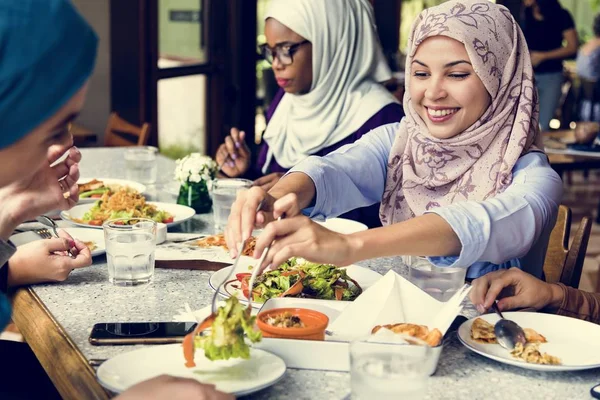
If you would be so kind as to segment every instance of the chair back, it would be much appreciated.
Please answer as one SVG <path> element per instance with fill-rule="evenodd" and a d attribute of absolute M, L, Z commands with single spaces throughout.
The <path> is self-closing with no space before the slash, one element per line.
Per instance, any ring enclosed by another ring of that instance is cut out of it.
<path fill-rule="evenodd" d="M 105 133 L 104 142 L 105 146 L 142 146 L 147 144 L 150 131 L 150 124 L 146 122 L 140 127 L 132 124 L 119 117 L 118 114 L 114 112 L 110 114 Z"/>
<path fill-rule="evenodd" d="M 588 217 L 584 217 L 581 222 L 570 246 L 569 241 L 572 215 L 571 210 L 566 206 L 560 205 L 557 220 L 555 226 L 552 231 L 550 237 L 543 269 L 547 283 L 562 283 L 565 285 L 577 288 L 579 285 L 592 226 L 592 220 Z"/>

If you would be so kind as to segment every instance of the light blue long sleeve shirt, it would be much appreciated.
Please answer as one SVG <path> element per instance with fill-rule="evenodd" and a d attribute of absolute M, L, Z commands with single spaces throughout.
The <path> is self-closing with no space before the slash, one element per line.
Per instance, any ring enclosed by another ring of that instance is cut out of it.
<path fill-rule="evenodd" d="M 550 234 L 556 220 L 563 189 L 560 177 L 550 166 L 546 156 L 539 152 L 533 152 L 521 157 L 513 167 L 513 182 L 503 193 L 485 201 L 463 201 L 428 211 L 445 219 L 459 238 L 462 248 L 459 255 L 444 257 L 429 257 L 430 261 L 439 266 L 468 267 L 467 278 L 476 278 L 494 270 L 516 266 L 538 277 L 542 276 L 544 259 Z M 313 180 L 316 188 L 316 199 L 313 207 L 307 209 L 303 212 L 312 218 L 332 218 L 355 208 L 368 206 L 380 201 L 384 191 L 389 153 L 398 131 L 399 122 L 381 126 L 373 130 L 354 143 L 343 147 L 323 157 L 310 157 L 293 168 L 290 172 L 303 172 Z"/>

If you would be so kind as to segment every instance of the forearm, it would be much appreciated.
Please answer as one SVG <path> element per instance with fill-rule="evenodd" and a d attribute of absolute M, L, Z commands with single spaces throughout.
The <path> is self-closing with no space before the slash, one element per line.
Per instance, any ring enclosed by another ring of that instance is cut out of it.
<path fill-rule="evenodd" d="M 349 264 L 362 260 L 390 256 L 403 255 L 426 256 L 457 256 L 461 251 L 461 242 L 451 226 L 441 217 L 435 214 L 426 214 L 400 223 L 356 233 L 350 235 L 353 249 Z"/>
<path fill-rule="evenodd" d="M 276 199 L 278 199 L 290 193 L 296 194 L 299 207 L 301 209 L 308 207 L 312 202 L 316 193 L 316 189 L 313 181 L 309 176 L 301 172 L 292 172 L 279 180 L 271 190 L 268 193 Z"/>
<path fill-rule="evenodd" d="M 564 59 L 570 57 L 576 53 L 577 49 L 576 47 L 565 46 L 556 49 L 544 52 L 540 52 L 543 54 L 545 60 L 556 59 Z"/>
<path fill-rule="evenodd" d="M 561 284 L 552 285 L 556 294 L 553 295 L 553 301 L 548 308 L 558 314 L 585 320 L 600 324 L 600 294 L 581 291 Z"/>

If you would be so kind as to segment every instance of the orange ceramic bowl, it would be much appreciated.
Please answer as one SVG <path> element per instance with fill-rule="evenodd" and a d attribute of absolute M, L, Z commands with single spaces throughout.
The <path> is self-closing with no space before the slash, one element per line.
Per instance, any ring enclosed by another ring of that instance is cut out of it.
<path fill-rule="evenodd" d="M 259 313 L 257 317 L 257 324 L 264 337 L 271 338 L 280 338 L 310 340 L 324 340 L 325 332 L 329 319 L 326 315 L 320 312 L 308 309 L 300 308 L 275 308 Z M 266 320 L 270 317 L 276 316 L 284 313 L 288 313 L 299 318 L 305 326 L 301 328 L 290 328 L 276 327 L 267 323 Z"/>

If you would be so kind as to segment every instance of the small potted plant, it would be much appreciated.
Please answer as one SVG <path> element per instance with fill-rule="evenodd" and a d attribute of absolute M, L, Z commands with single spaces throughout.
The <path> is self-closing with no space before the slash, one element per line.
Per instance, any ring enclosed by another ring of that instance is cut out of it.
<path fill-rule="evenodd" d="M 217 170 L 217 165 L 215 161 L 208 156 L 201 155 L 200 153 L 193 153 L 176 161 L 175 178 L 180 184 L 180 188 L 177 203 L 191 207 L 198 213 L 207 213 L 211 210 L 212 202 L 209 192 L 209 187 L 210 183 L 215 177 Z"/>

